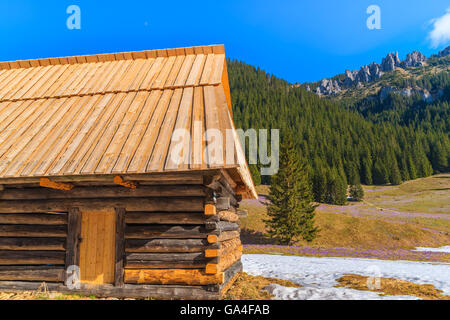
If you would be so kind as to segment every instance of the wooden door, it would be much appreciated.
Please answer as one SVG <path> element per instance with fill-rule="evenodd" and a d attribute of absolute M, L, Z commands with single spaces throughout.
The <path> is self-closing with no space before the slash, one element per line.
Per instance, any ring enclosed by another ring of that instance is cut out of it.
<path fill-rule="evenodd" d="M 80 246 L 80 279 L 82 283 L 101 284 L 114 283 L 115 257 L 115 241 L 116 215 L 113 209 L 112 211 L 87 211 L 81 212 L 81 236 L 82 240 Z"/>

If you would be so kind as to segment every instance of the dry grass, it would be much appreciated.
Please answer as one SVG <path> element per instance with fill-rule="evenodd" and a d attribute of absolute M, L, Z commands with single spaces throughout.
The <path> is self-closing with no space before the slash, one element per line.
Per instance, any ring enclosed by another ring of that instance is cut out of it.
<path fill-rule="evenodd" d="M 224 300 L 270 300 L 273 296 L 263 289 L 270 284 L 277 284 L 288 287 L 301 287 L 301 285 L 294 283 L 290 281 L 282 280 L 274 278 L 268 278 L 261 276 L 253 276 L 246 273 L 242 272 L 238 277 L 234 283 L 224 296 Z"/>
<path fill-rule="evenodd" d="M 300 239 L 296 243 L 296 245 L 310 245 L 314 247 L 322 247 L 326 248 L 343 247 L 375 249 L 380 248 L 397 248 L 410 249 L 417 246 L 432 247 L 436 247 L 448 244 L 449 238 L 447 234 L 434 232 L 424 228 L 435 227 L 438 225 L 441 230 L 449 230 L 450 224 L 446 221 L 435 219 L 425 219 L 417 218 L 413 219 L 409 218 L 403 221 L 388 219 L 383 219 L 360 217 L 349 214 L 339 212 L 339 208 L 336 208 L 336 212 L 322 212 L 319 208 L 316 212 L 316 224 L 320 230 L 319 237 L 310 244 Z M 242 219 L 241 223 L 243 244 L 261 244 L 276 243 L 272 240 L 264 238 L 264 235 L 267 231 L 266 226 L 263 220 L 267 219 L 266 208 L 259 205 L 247 205 L 241 206 L 249 211 L 248 218 Z"/>
<path fill-rule="evenodd" d="M 316 224 L 320 229 L 320 236 L 313 242 L 309 244 L 299 239 L 296 244 L 300 246 L 307 245 L 320 248 L 333 248 L 338 247 L 376 249 L 412 249 L 417 246 L 428 247 L 437 247 L 450 244 L 450 220 L 432 217 L 390 215 L 383 211 L 374 210 L 372 206 L 361 203 L 350 203 L 345 206 L 328 206 L 316 209 Z M 405 212 L 413 212 L 414 206 L 418 207 L 421 213 L 444 214 L 450 212 L 450 203 L 448 199 L 450 187 L 450 175 L 444 174 L 407 182 L 399 186 L 365 186 L 367 202 L 375 203 L 378 207 L 396 210 L 401 209 Z M 263 237 L 267 231 L 264 220 L 268 218 L 265 206 L 258 201 L 252 200 L 241 203 L 242 208 L 248 210 L 249 215 L 241 221 L 242 237 L 244 244 L 273 244 L 277 242 Z M 268 194 L 268 186 L 258 186 L 259 194 Z M 422 208 L 426 204 L 426 209 Z"/>
<path fill-rule="evenodd" d="M 414 296 L 424 300 L 450 300 L 450 296 L 443 295 L 441 290 L 436 289 L 432 284 L 418 284 L 407 281 L 390 278 L 380 278 L 380 284 L 379 288 L 370 289 L 367 284 L 368 277 L 354 274 L 349 274 L 337 279 L 338 284 L 334 287 L 344 287 L 352 289 L 370 291 L 378 292 L 384 295 L 405 295 Z"/>

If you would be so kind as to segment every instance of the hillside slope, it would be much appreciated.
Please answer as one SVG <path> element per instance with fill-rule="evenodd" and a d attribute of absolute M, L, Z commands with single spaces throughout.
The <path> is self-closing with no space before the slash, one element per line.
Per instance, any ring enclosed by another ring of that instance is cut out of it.
<path fill-rule="evenodd" d="M 358 180 L 367 185 L 402 181 L 428 176 L 434 173 L 449 171 L 450 143 L 448 135 L 449 129 L 449 117 L 445 116 L 450 109 L 447 97 L 441 99 L 434 109 L 426 105 L 415 109 L 408 108 L 401 113 L 397 107 L 383 106 L 374 100 L 369 108 L 365 105 L 347 104 L 339 100 L 324 99 L 301 88 L 294 87 L 288 82 L 266 73 L 262 70 L 238 61 L 228 61 L 228 66 L 235 124 L 239 128 L 269 129 L 274 128 L 280 129 L 282 134 L 288 130 L 292 131 L 297 139 L 298 150 L 308 161 L 313 182 L 323 179 L 344 179 L 346 184 Z M 250 166 L 256 182 L 269 183 L 270 176 L 259 177 L 259 164 Z M 361 112 L 365 108 L 372 110 L 381 106 L 380 112 L 374 114 Z M 316 195 L 320 195 L 321 190 L 316 190 Z M 318 187 L 324 183 L 315 183 Z"/>

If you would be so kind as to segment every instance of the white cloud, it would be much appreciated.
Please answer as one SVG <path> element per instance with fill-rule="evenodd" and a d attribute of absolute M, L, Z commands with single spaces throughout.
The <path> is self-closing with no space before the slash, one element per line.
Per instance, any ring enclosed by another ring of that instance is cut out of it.
<path fill-rule="evenodd" d="M 431 20 L 430 23 L 432 24 L 433 28 L 428 35 L 428 39 L 430 40 L 432 47 L 436 48 L 441 45 L 445 45 L 450 42 L 450 6 L 444 15 L 440 17 Z"/>

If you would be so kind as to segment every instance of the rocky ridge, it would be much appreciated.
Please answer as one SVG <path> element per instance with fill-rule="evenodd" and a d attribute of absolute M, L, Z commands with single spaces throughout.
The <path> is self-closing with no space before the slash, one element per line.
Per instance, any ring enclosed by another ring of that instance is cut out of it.
<path fill-rule="evenodd" d="M 397 52 L 388 54 L 384 59 L 383 57 L 381 64 L 373 62 L 371 64 L 362 66 L 359 70 L 352 71 L 348 70 L 340 77 L 335 77 L 331 79 L 322 79 L 314 90 L 312 90 L 310 85 L 308 83 L 304 86 L 307 91 L 314 91 L 314 92 L 320 96 L 334 96 L 339 94 L 342 90 L 350 88 L 359 88 L 382 77 L 386 73 L 394 70 L 398 68 L 405 69 L 409 68 L 422 67 L 426 64 L 428 59 L 421 53 L 417 51 L 413 51 L 412 53 L 407 54 L 406 59 L 400 62 Z M 429 92 L 425 92 L 422 88 L 413 88 L 409 89 L 403 89 L 407 95 L 409 95 L 417 93 L 423 96 L 424 100 L 430 100 L 431 96 Z M 443 57 L 450 56 L 450 46 L 430 57 Z M 395 91 L 395 88 L 389 87 L 380 91 L 380 98 L 388 92 Z M 293 86 L 301 86 L 301 84 L 296 84 Z"/>

